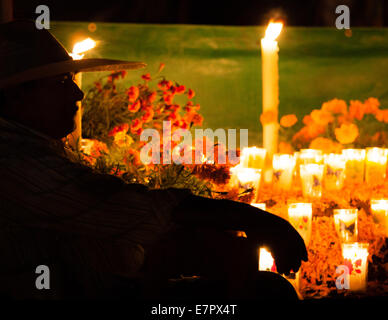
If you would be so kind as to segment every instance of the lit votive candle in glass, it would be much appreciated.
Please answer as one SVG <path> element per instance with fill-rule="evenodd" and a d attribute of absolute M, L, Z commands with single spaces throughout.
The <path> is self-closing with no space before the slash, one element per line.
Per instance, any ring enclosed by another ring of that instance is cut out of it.
<path fill-rule="evenodd" d="M 275 262 L 272 256 L 271 252 L 269 252 L 266 248 L 262 247 L 260 248 L 259 249 L 259 271 L 269 271 L 276 272 L 276 267 Z"/>
<path fill-rule="evenodd" d="M 382 184 L 386 176 L 387 157 L 386 152 L 383 148 L 367 148 L 366 153 L 366 163 L 365 180 L 368 185 L 377 185 Z"/>
<path fill-rule="evenodd" d="M 354 291 L 365 291 L 367 287 L 368 255 L 368 251 L 369 243 L 361 243 L 355 242 L 353 243 L 342 243 L 342 253 L 344 260 L 344 265 L 348 267 L 349 271 L 349 290 Z"/>
<path fill-rule="evenodd" d="M 371 209 L 374 221 L 375 221 L 383 231 L 384 232 L 386 237 L 388 237 L 388 199 L 372 199 L 371 202 Z"/>
<path fill-rule="evenodd" d="M 301 149 L 299 155 L 299 160 L 300 164 L 307 164 L 311 163 L 322 164 L 323 160 L 323 154 L 321 150 L 313 149 Z"/>
<path fill-rule="evenodd" d="M 293 227 L 297 230 L 303 239 L 306 245 L 309 243 L 311 235 L 312 223 L 312 203 L 292 203 L 288 205 L 288 217 L 289 221 Z"/>
<path fill-rule="evenodd" d="M 362 183 L 364 179 L 365 161 L 365 155 L 366 153 L 364 149 L 343 149 L 342 152 L 346 159 L 346 176 L 345 180 L 349 183 Z"/>
<path fill-rule="evenodd" d="M 251 189 L 253 188 L 254 190 L 253 202 L 255 202 L 257 198 L 259 189 L 260 188 L 261 174 L 262 170 L 260 169 L 247 168 L 239 167 L 236 172 L 236 176 L 238 181 L 239 187 L 242 188 L 246 190 Z"/>
<path fill-rule="evenodd" d="M 243 167 L 248 168 L 263 169 L 264 167 L 267 149 L 254 147 L 248 147 L 250 148 L 245 148 L 242 150 L 241 159 L 240 163 L 241 163 Z"/>
<path fill-rule="evenodd" d="M 251 203 L 251 205 L 255 207 L 265 211 L 266 209 L 266 203 Z"/>
<path fill-rule="evenodd" d="M 345 157 L 341 154 L 329 154 L 324 156 L 325 169 L 324 180 L 324 185 L 327 190 L 340 190 L 343 188 L 345 177 L 345 172 L 346 162 Z"/>
<path fill-rule="evenodd" d="M 324 165 L 314 164 L 300 164 L 300 177 L 301 179 L 303 196 L 311 198 L 320 198 L 322 195 L 322 182 L 324 170 Z"/>
<path fill-rule="evenodd" d="M 358 209 L 333 209 L 334 216 L 333 214 L 335 226 L 338 235 L 342 242 L 353 242 L 357 241 L 358 231 L 358 226 L 357 222 L 358 218 Z"/>
<path fill-rule="evenodd" d="M 273 184 L 276 189 L 285 190 L 290 190 L 292 184 L 294 169 L 295 169 L 296 161 L 295 157 L 293 155 L 285 154 L 273 154 Z"/>

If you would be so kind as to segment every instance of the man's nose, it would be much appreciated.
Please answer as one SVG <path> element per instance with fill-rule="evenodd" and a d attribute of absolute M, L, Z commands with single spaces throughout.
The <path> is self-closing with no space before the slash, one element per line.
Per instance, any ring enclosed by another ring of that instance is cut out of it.
<path fill-rule="evenodd" d="M 84 98 L 84 94 L 82 90 L 79 87 L 76 82 L 73 81 L 72 86 L 73 91 L 73 95 L 76 101 L 80 101 Z"/>

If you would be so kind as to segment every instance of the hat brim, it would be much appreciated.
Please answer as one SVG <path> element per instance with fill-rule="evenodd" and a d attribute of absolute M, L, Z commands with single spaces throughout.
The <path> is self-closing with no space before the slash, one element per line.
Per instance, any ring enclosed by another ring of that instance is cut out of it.
<path fill-rule="evenodd" d="M 90 59 L 85 59 L 75 60 L 71 59 L 41 66 L 26 70 L 2 79 L 0 79 L 0 88 L 3 88 L 16 85 L 21 83 L 45 78 L 70 72 L 79 72 L 102 71 L 109 71 L 132 70 L 143 68 L 147 65 L 142 62 L 125 61 L 106 59 L 92 58 Z"/>

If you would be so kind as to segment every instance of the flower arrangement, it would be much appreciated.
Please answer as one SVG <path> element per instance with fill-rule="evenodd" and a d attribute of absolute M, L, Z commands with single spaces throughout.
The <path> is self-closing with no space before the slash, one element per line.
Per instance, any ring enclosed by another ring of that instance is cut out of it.
<path fill-rule="evenodd" d="M 384 147 L 388 146 L 388 109 L 381 109 L 379 100 L 371 97 L 362 102 L 358 100 L 351 100 L 348 105 L 344 100 L 334 99 L 323 103 L 320 109 L 315 109 L 309 114 L 303 117 L 302 122 L 298 125 L 298 119 L 292 114 L 281 117 L 280 122 L 280 132 L 281 140 L 279 144 L 279 151 L 282 153 L 291 153 L 295 150 L 304 148 L 319 149 L 326 153 L 334 153 L 339 152 L 344 148 Z M 262 122 L 271 120 L 271 115 L 262 115 Z"/>

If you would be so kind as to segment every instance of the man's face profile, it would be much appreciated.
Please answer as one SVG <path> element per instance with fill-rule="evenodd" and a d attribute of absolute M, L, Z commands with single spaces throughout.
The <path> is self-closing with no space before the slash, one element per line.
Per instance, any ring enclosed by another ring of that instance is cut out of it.
<path fill-rule="evenodd" d="M 73 80 L 75 74 L 71 73 L 67 73 L 47 78 L 37 80 L 4 90 L 4 106 L 1 107 L 1 115 L 5 117 L 25 125 L 56 139 L 63 138 L 73 131 L 75 126 L 74 117 L 78 109 L 76 102 L 82 100 L 84 95 Z"/>

